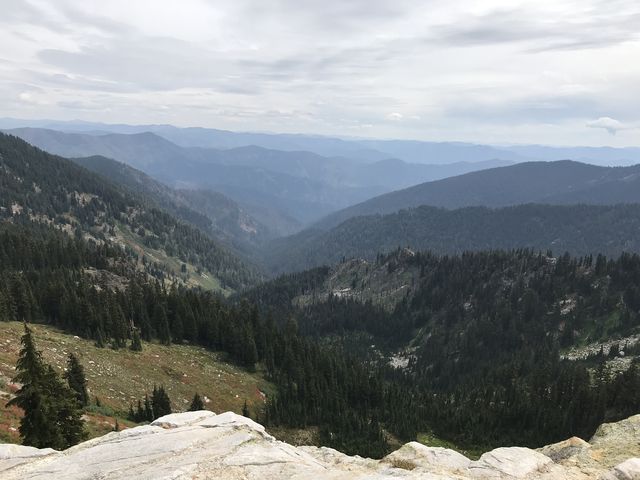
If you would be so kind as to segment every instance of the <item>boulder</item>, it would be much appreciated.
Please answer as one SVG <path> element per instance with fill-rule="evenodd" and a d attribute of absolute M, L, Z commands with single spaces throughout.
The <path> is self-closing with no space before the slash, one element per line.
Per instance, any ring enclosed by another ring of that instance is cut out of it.
<path fill-rule="evenodd" d="M 152 426 L 156 426 L 164 428 L 175 428 L 190 425 L 209 418 L 210 417 L 214 417 L 217 415 L 210 411 L 204 410 L 199 411 L 178 413 L 166 415 L 157 419 L 151 423 Z"/>
<path fill-rule="evenodd" d="M 602 477 L 602 480 L 640 480 L 640 458 L 632 458 L 623 462 L 615 467 L 609 472 Z"/>
<path fill-rule="evenodd" d="M 592 445 L 592 451 L 590 455 L 593 459 L 606 466 L 612 468 L 630 458 L 640 457 L 640 415 L 635 415 L 626 419 L 616 422 L 603 424 L 599 427 L 589 443 Z"/>
<path fill-rule="evenodd" d="M 477 478 L 488 479 L 493 478 L 500 479 L 504 478 L 523 479 L 534 478 L 550 470 L 553 461 L 547 456 L 533 450 L 521 447 L 505 447 L 495 449 L 482 455 L 478 461 L 471 463 L 468 470 L 473 478 Z"/>
<path fill-rule="evenodd" d="M 326 480 L 475 480 L 485 479 L 514 480 L 520 479 L 535 480 L 640 480 L 640 459 L 633 454 L 612 465 L 612 458 L 621 458 L 628 452 L 636 451 L 640 443 L 639 417 L 608 425 L 598 430 L 591 445 L 575 437 L 543 448 L 538 451 L 519 447 L 498 448 L 473 461 L 450 449 L 427 447 L 412 441 L 381 460 L 350 456 L 326 447 L 296 447 L 277 440 L 266 432 L 263 426 L 248 418 L 229 412 L 218 415 L 205 411 L 167 415 L 148 425 L 127 429 L 90 440 L 62 452 L 14 445 L 0 445 L 0 479 L 5 480 L 43 480 L 50 479 L 81 480 L 95 479 L 172 480 L 238 479 L 247 480 L 303 479 Z"/>
<path fill-rule="evenodd" d="M 5 471 L 16 466 L 24 463 L 28 463 L 39 457 L 58 454 L 59 452 L 49 448 L 44 449 L 40 449 L 28 446 L 9 444 L 0 444 L 0 474 Z"/>
<path fill-rule="evenodd" d="M 582 456 L 591 449 L 591 445 L 587 442 L 577 437 L 572 437 L 568 439 L 551 445 L 546 446 L 538 450 L 541 453 L 547 456 L 557 463 L 567 463 L 578 456 Z"/>
<path fill-rule="evenodd" d="M 397 467 L 412 470 L 420 467 L 423 471 L 435 473 L 445 471 L 463 471 L 467 469 L 471 462 L 467 457 L 453 450 L 439 447 L 428 447 L 416 442 L 409 442 L 386 457 L 381 461 Z"/>

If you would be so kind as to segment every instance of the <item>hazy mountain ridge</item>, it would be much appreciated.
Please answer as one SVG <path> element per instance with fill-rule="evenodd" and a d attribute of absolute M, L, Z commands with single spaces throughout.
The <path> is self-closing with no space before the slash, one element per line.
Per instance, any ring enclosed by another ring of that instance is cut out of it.
<path fill-rule="evenodd" d="M 101 155 L 121 161 L 140 169 L 174 187 L 207 188 L 222 192 L 245 206 L 265 225 L 276 216 L 272 213 L 261 217 L 261 209 L 265 208 L 281 213 L 274 226 L 285 225 L 281 233 L 286 234 L 297 228 L 296 222 L 307 223 L 318 219 L 330 212 L 386 192 L 427 180 L 445 177 L 483 168 L 504 165 L 505 161 L 461 162 L 449 165 L 410 164 L 400 160 L 387 159 L 368 164 L 343 157 L 325 157 L 307 151 L 278 151 L 256 146 L 243 146 L 225 150 L 196 147 L 181 147 L 153 133 L 148 132 L 127 134 L 116 133 L 94 134 L 68 133 L 43 129 L 23 128 L 8 131 L 52 153 L 70 157 Z"/>
<path fill-rule="evenodd" d="M 565 160 L 554 162 L 527 162 L 505 167 L 488 169 L 418 185 L 379 196 L 329 215 L 314 225 L 322 229 L 330 228 L 349 218 L 363 215 L 391 213 L 403 209 L 425 205 L 449 208 L 458 208 L 470 206 L 481 206 L 498 207 L 530 203 L 563 204 L 593 203 L 600 204 L 633 203 L 640 202 L 640 165 L 628 167 L 602 167 Z"/>
<path fill-rule="evenodd" d="M 126 187 L 144 198 L 151 199 L 160 207 L 180 219 L 195 226 L 213 237 L 246 254 L 253 254 L 253 250 L 274 235 L 268 228 L 258 222 L 235 202 L 222 194 L 207 190 L 175 190 L 153 179 L 144 173 L 120 162 L 99 156 L 72 158 L 71 160 L 90 170 L 103 176 L 113 182 Z"/>
<path fill-rule="evenodd" d="M 542 145 L 486 145 L 470 143 L 405 140 L 380 140 L 300 134 L 289 134 L 240 132 L 200 127 L 177 127 L 170 125 L 137 125 L 109 124 L 93 122 L 42 120 L 25 120 L 5 118 L 0 120 L 0 128 L 36 127 L 71 132 L 96 133 L 123 133 L 127 134 L 153 132 L 183 147 L 200 147 L 226 149 L 254 145 L 274 150 L 295 151 L 307 151 L 329 157 L 345 157 L 369 163 L 390 158 L 397 158 L 409 163 L 442 164 L 458 162 L 476 162 L 497 160 L 518 162 L 541 160 L 549 161 L 567 159 L 602 165 L 628 165 L 640 163 L 640 148 L 634 147 L 617 148 L 613 147 L 552 146 Z"/>

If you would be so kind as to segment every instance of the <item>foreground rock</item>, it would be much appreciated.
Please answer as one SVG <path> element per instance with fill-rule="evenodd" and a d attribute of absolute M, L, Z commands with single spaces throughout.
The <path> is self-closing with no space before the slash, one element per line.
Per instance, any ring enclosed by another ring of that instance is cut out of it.
<path fill-rule="evenodd" d="M 206 411 L 167 415 L 149 425 L 125 430 L 88 441 L 62 452 L 10 445 L 0 445 L 0 478 L 7 480 L 51 479 L 82 480 L 146 479 L 151 480 L 174 479 L 241 479 L 245 480 L 294 479 L 388 480 L 392 479 L 421 480 L 469 479 L 616 480 L 640 480 L 640 426 L 640 415 L 612 424 L 602 425 L 590 443 L 576 438 L 545 447 L 537 451 L 520 447 L 498 448 L 473 461 L 451 450 L 427 447 L 413 441 L 380 461 L 347 456 L 329 448 L 295 447 L 276 440 L 264 431 L 264 427 L 247 418 L 229 412 L 219 415 Z"/>

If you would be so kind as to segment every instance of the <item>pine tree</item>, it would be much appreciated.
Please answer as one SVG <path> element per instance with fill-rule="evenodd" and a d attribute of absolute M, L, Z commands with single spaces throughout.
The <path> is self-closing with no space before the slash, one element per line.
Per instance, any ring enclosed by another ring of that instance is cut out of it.
<path fill-rule="evenodd" d="M 160 304 L 156 304 L 154 311 L 154 320 L 157 326 L 158 336 L 160 341 L 165 345 L 171 345 L 171 334 L 168 321 L 167 315 L 164 307 Z"/>
<path fill-rule="evenodd" d="M 137 422 L 141 422 L 145 420 L 146 418 L 144 410 L 142 406 L 142 402 L 138 399 L 136 411 L 133 415 L 133 421 Z"/>
<path fill-rule="evenodd" d="M 16 366 L 17 373 L 13 381 L 22 384 L 15 397 L 7 403 L 7 406 L 19 406 L 25 413 L 21 420 L 19 429 L 23 444 L 40 448 L 45 448 L 56 442 L 56 427 L 49 415 L 49 407 L 46 396 L 46 392 L 42 392 L 42 386 L 45 375 L 45 367 L 40 353 L 36 348 L 31 331 L 25 323 L 24 328 L 25 332 L 21 339 L 22 346 Z"/>
<path fill-rule="evenodd" d="M 96 332 L 96 335 L 95 346 L 99 348 L 103 348 L 105 347 L 105 343 L 104 336 L 102 329 L 99 327 Z"/>
<path fill-rule="evenodd" d="M 161 417 L 172 413 L 171 404 L 170 400 L 163 386 L 158 387 L 154 386 L 154 389 L 152 393 L 151 404 L 152 402 L 153 414 L 154 420 Z"/>
<path fill-rule="evenodd" d="M 244 404 L 242 410 L 242 415 L 245 417 L 250 418 L 250 412 L 246 401 L 245 399 Z"/>
<path fill-rule="evenodd" d="M 131 343 L 130 348 L 132 351 L 136 351 L 138 352 L 142 351 L 142 346 L 139 332 L 137 328 L 134 328 L 133 331 Z"/>
<path fill-rule="evenodd" d="M 53 406 L 52 413 L 59 429 L 62 440 L 62 443 L 52 448 L 66 449 L 78 443 L 86 437 L 86 433 L 84 429 L 84 423 L 82 419 L 82 411 L 79 407 L 75 392 L 64 383 L 50 365 L 46 365 L 46 369 L 45 382 L 43 386 L 47 389 L 49 397 Z"/>
<path fill-rule="evenodd" d="M 195 411 L 204 410 L 204 404 L 200 395 L 196 392 L 194 396 L 188 411 Z"/>
<path fill-rule="evenodd" d="M 152 405 L 148 395 L 145 394 L 144 407 L 144 417 L 139 420 L 144 421 L 151 422 L 155 419 Z"/>
<path fill-rule="evenodd" d="M 77 398 L 74 391 L 65 385 L 50 365 L 46 365 L 36 348 L 31 331 L 25 323 L 25 332 L 21 340 L 22 346 L 16 368 L 18 372 L 13 380 L 22 384 L 21 388 L 7 406 L 15 405 L 23 409 L 24 413 L 20 426 L 20 433 L 24 444 L 40 448 L 48 447 L 58 449 L 65 449 L 77 443 L 85 437 L 85 433 Z"/>
<path fill-rule="evenodd" d="M 89 402 L 89 397 L 87 391 L 87 382 L 82 365 L 79 362 L 76 356 L 71 352 L 68 357 L 67 366 L 67 370 L 64 374 L 64 377 L 67 381 L 70 388 L 74 392 L 80 406 L 85 407 Z"/>

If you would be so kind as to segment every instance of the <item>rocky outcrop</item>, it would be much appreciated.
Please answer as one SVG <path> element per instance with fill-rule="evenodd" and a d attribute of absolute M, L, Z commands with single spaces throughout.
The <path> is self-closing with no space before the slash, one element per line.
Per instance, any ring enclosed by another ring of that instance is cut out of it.
<path fill-rule="evenodd" d="M 442 448 L 434 448 L 411 442 L 379 461 L 346 455 L 325 447 L 295 447 L 277 440 L 265 432 L 264 427 L 247 418 L 229 412 L 218 415 L 206 411 L 167 415 L 148 425 L 112 433 L 83 443 L 62 452 L 11 445 L 0 445 L 0 478 L 7 480 L 63 479 L 67 480 L 164 479 L 220 479 L 267 480 L 271 479 L 358 480 L 443 480 L 447 479 L 470 480 L 494 479 L 503 480 L 528 479 L 555 480 L 640 480 L 640 414 L 618 423 L 602 425 L 590 442 L 574 438 L 536 450 L 519 447 L 498 448 L 473 461 L 454 451 Z"/>

